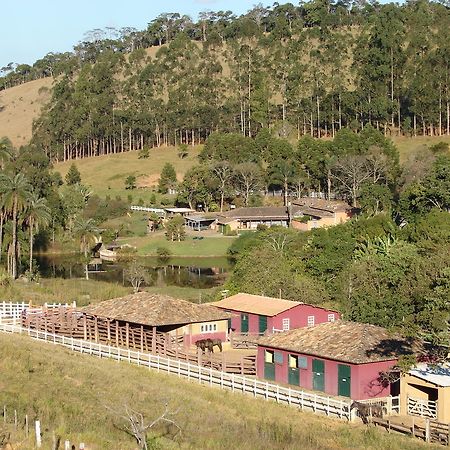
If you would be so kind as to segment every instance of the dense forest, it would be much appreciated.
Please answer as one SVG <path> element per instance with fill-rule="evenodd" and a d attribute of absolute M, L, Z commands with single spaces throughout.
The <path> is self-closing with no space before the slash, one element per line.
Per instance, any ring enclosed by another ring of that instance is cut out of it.
<path fill-rule="evenodd" d="M 197 22 L 175 13 L 162 15 L 151 21 L 146 30 L 121 29 L 93 30 L 69 53 L 48 55 L 31 66 L 6 66 L 0 84 L 4 88 L 38 77 L 55 76 L 53 98 L 39 120 L 35 123 L 34 138 L 53 159 L 62 160 L 123 151 L 157 145 L 204 142 L 212 131 L 231 132 L 253 137 L 262 129 L 271 128 L 281 137 L 333 137 L 343 127 L 356 131 L 369 124 L 386 134 L 423 135 L 450 134 L 450 16 L 448 7 L 441 3 L 422 0 L 396 4 L 315 0 L 298 6 L 277 3 L 268 8 L 258 5 L 244 15 L 237 17 L 230 12 L 204 12 Z"/>

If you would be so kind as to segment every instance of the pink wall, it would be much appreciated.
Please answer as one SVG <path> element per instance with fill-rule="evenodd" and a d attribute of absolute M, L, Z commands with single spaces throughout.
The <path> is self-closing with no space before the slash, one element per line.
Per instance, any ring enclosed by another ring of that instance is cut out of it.
<path fill-rule="evenodd" d="M 300 304 L 275 316 L 267 318 L 267 328 L 270 333 L 273 329 L 282 330 L 282 323 L 283 319 L 288 318 L 290 319 L 290 329 L 305 327 L 307 326 L 308 316 L 315 316 L 315 325 L 328 321 L 328 314 L 334 314 L 337 321 L 340 317 L 340 313 L 335 311 L 325 309 L 305 304 Z M 249 333 L 259 333 L 259 315 L 248 313 L 249 323 Z M 232 327 L 237 332 L 241 331 L 241 311 L 232 311 L 233 316 L 231 321 Z"/>
<path fill-rule="evenodd" d="M 351 366 L 351 398 L 355 400 L 360 400 L 378 397 L 384 397 L 390 394 L 389 386 L 385 387 L 381 386 L 377 380 L 379 373 L 388 369 L 394 365 L 397 361 L 387 361 L 363 364 L 358 365 L 306 355 L 294 352 L 290 352 L 262 346 L 258 346 L 257 361 L 257 377 L 264 380 L 264 372 L 265 350 L 266 348 L 283 354 L 283 364 L 279 364 L 275 363 L 275 382 L 288 384 L 288 360 L 289 354 L 294 354 L 298 356 L 303 356 L 307 358 L 307 369 L 299 369 L 300 373 L 300 384 L 298 386 L 312 391 L 313 387 L 312 360 L 316 359 L 324 361 L 324 369 L 325 393 L 338 396 L 338 365 L 342 364 Z"/>
<path fill-rule="evenodd" d="M 294 329 L 308 326 L 308 316 L 315 316 L 315 325 L 321 323 L 328 322 L 328 314 L 334 314 L 337 321 L 340 317 L 340 313 L 306 304 L 301 304 L 279 314 L 273 318 L 273 328 L 281 330 L 282 328 L 282 320 L 286 318 L 290 318 L 290 329 Z"/>

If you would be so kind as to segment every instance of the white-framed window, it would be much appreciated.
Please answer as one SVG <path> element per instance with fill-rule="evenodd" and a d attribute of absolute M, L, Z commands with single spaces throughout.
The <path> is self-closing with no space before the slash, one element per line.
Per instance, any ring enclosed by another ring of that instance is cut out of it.
<path fill-rule="evenodd" d="M 203 333 L 213 332 L 217 331 L 217 323 L 209 323 L 205 324 L 201 324 L 200 328 L 200 332 Z"/>
<path fill-rule="evenodd" d="M 332 314 L 328 314 L 328 322 L 334 322 L 335 320 L 335 314 L 331 313 Z"/>
<path fill-rule="evenodd" d="M 314 326 L 315 324 L 315 316 L 308 316 L 307 321 L 307 325 L 310 326 Z"/>
<path fill-rule="evenodd" d="M 289 318 L 286 318 L 282 319 L 282 329 L 283 331 L 287 331 L 290 330 L 290 320 Z"/>

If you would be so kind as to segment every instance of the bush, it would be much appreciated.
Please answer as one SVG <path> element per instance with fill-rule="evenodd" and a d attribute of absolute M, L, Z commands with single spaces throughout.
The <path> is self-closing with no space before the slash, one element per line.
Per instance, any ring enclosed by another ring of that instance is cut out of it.
<path fill-rule="evenodd" d="M 12 280 L 10 276 L 6 271 L 6 270 L 0 267 L 0 286 L 5 288 L 11 285 Z"/>
<path fill-rule="evenodd" d="M 230 226 L 231 225 L 225 225 L 224 232 L 223 231 L 224 236 L 237 236 L 237 230 L 232 230 Z"/>
<path fill-rule="evenodd" d="M 159 260 L 164 261 L 164 262 L 168 260 L 169 260 L 172 255 L 171 251 L 168 248 L 164 247 L 158 247 L 156 250 L 157 255 Z"/>
<path fill-rule="evenodd" d="M 265 224 L 258 224 L 257 226 L 257 230 L 260 231 L 266 231 L 268 228 L 269 227 Z"/>
<path fill-rule="evenodd" d="M 142 148 L 138 153 L 138 159 L 148 159 L 150 155 L 149 154 L 149 149 L 147 148 Z"/>

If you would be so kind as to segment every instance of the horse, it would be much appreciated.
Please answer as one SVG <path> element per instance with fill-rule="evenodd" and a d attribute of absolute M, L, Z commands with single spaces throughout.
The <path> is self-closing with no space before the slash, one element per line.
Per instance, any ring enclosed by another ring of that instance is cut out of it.
<path fill-rule="evenodd" d="M 206 339 L 196 340 L 195 344 L 197 348 L 197 349 L 201 349 L 203 354 L 204 354 L 207 347 L 207 341 Z M 209 347 L 208 348 L 209 350 Z"/>
<path fill-rule="evenodd" d="M 364 424 L 368 424 L 369 421 L 368 418 L 371 417 L 383 418 L 383 406 L 376 404 L 367 404 L 355 401 L 353 401 L 350 407 L 350 411 L 353 409 L 357 409 L 362 420 Z"/>
<path fill-rule="evenodd" d="M 222 341 L 219 339 L 212 339 L 208 338 L 210 339 L 206 339 L 207 343 L 207 347 L 209 351 L 213 353 L 214 351 L 214 346 L 217 346 L 219 349 L 221 353 L 222 351 Z"/>

